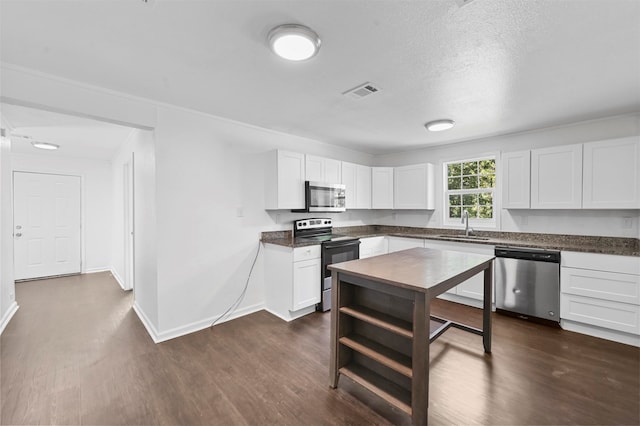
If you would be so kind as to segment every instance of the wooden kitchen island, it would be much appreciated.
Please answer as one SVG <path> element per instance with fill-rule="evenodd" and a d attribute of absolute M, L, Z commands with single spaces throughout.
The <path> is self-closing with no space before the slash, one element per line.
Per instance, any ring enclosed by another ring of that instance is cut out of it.
<path fill-rule="evenodd" d="M 339 376 L 344 375 L 408 414 L 415 425 L 428 424 L 429 365 L 429 344 L 451 326 L 483 336 L 484 352 L 491 353 L 491 316 L 493 256 L 419 248 L 414 248 L 385 255 L 330 265 L 333 287 L 330 374 L 330 387 L 337 388 Z M 430 316 L 430 303 L 432 299 L 484 270 L 483 330 L 443 319 Z"/>

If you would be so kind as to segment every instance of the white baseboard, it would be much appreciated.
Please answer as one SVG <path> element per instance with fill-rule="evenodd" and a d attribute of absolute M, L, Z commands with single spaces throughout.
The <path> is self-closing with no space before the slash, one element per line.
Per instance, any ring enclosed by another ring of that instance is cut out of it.
<path fill-rule="evenodd" d="M 155 328 L 144 312 L 140 307 L 137 302 L 134 302 L 133 307 L 134 311 L 137 315 L 147 331 L 150 336 L 155 343 L 159 343 L 158 334 L 157 330 Z"/>
<path fill-rule="evenodd" d="M 118 283 L 122 289 L 126 291 L 131 290 L 130 288 L 126 288 L 122 279 L 114 268 L 110 268 L 110 270 L 111 274 Z"/>
<path fill-rule="evenodd" d="M 4 330 L 19 308 L 19 307 L 16 301 L 13 301 L 11 305 L 9 307 L 7 311 L 2 317 L 0 320 L 0 336 Z"/>
<path fill-rule="evenodd" d="M 640 347 L 640 336 L 632 334 L 603 328 L 586 324 L 576 322 L 564 319 L 561 319 L 561 329 L 588 335 L 629 345 Z"/>
<path fill-rule="evenodd" d="M 307 315 L 316 311 L 315 305 L 308 307 L 294 312 L 288 311 L 288 315 L 283 315 L 278 312 L 265 307 L 264 310 L 273 315 L 287 322 L 290 322 L 303 316 Z"/>
<path fill-rule="evenodd" d="M 88 274 L 104 272 L 111 272 L 111 268 L 107 267 L 102 267 L 98 268 L 92 268 L 86 269 L 81 272 L 83 274 Z"/>
<path fill-rule="evenodd" d="M 153 339 L 157 343 L 165 341 L 198 331 L 210 327 L 211 325 L 220 315 L 219 313 L 218 315 L 182 326 L 164 331 L 156 335 L 157 340 Z M 235 311 L 230 315 L 220 320 L 217 324 L 218 325 L 224 322 L 238 318 L 264 309 L 264 303 L 258 303 L 260 304 L 251 305 Z"/>

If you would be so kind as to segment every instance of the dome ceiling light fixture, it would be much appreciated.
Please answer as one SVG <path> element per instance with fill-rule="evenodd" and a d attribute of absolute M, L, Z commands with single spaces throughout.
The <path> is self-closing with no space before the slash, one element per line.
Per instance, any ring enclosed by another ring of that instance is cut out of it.
<path fill-rule="evenodd" d="M 46 142 L 32 141 L 31 143 L 35 148 L 47 150 L 55 150 L 59 149 L 60 146 L 56 144 Z"/>
<path fill-rule="evenodd" d="M 425 124 L 425 127 L 430 131 L 435 132 L 447 130 L 453 128 L 455 123 L 452 119 L 440 119 L 438 120 L 431 121 Z"/>
<path fill-rule="evenodd" d="M 316 55 L 319 50 L 321 43 L 319 36 L 312 30 L 308 27 L 296 24 L 284 24 L 276 27 L 271 30 L 268 35 L 268 40 L 271 50 L 277 55 L 285 59 L 293 61 L 304 61 Z"/>

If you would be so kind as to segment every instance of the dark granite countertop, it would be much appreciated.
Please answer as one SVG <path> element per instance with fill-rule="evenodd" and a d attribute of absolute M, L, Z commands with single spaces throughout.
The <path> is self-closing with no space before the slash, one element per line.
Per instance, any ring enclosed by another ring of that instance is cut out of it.
<path fill-rule="evenodd" d="M 468 239 L 460 238 L 461 231 L 454 229 L 405 227 L 378 225 L 367 225 L 369 226 L 335 227 L 333 232 L 341 234 L 362 238 L 378 236 L 392 236 L 410 238 L 428 239 L 438 241 L 460 242 L 498 246 L 509 246 L 606 254 L 630 256 L 640 256 L 640 239 L 632 238 L 554 234 L 523 233 L 511 232 L 477 231 L 473 235 L 484 239 Z M 315 241 L 310 241 L 303 238 L 293 238 L 291 231 L 262 232 L 261 242 L 290 247 L 300 247 L 320 244 Z"/>

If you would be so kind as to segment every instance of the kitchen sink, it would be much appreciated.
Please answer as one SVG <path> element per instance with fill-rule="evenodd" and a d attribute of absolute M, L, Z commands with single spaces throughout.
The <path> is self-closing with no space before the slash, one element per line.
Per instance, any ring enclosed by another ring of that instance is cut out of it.
<path fill-rule="evenodd" d="M 462 235 L 441 235 L 437 236 L 440 238 L 457 239 L 472 240 L 485 241 L 490 239 L 488 237 L 474 236 L 468 235 L 470 236 Z"/>

